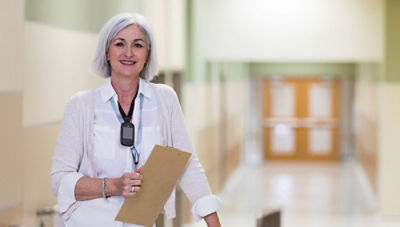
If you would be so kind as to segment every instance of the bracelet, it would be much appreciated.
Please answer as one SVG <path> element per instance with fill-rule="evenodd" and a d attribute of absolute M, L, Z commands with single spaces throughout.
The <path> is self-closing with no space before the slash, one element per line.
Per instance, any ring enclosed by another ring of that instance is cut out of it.
<path fill-rule="evenodd" d="M 108 178 L 103 178 L 102 181 L 102 197 L 106 199 L 109 197 L 106 195 L 106 179 Z"/>

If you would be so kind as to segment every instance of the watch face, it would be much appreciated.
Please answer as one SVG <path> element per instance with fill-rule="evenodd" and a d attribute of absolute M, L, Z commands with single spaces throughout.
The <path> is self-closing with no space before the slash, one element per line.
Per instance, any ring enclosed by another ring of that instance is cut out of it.
<path fill-rule="evenodd" d="M 125 146 L 133 146 L 134 142 L 134 131 L 135 129 L 133 124 L 129 122 L 125 122 L 121 124 L 121 137 L 120 135 L 121 140 L 121 144 Z"/>

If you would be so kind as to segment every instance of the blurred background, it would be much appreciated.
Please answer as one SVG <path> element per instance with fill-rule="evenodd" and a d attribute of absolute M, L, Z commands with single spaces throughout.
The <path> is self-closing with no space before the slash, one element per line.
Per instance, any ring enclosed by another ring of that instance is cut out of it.
<path fill-rule="evenodd" d="M 153 27 L 159 52 L 160 74 L 156 82 L 170 84 L 178 93 L 192 140 L 209 179 L 211 189 L 223 200 L 219 214 L 224 227 L 255 226 L 258 216 L 276 211 L 280 212 L 281 227 L 360 226 L 366 227 L 387 226 L 400 226 L 400 139 L 400 0 L 132 0 L 0 0 L 0 226 L 52 226 L 53 208 L 57 201 L 50 191 L 50 167 L 56 139 L 67 100 L 75 92 L 92 88 L 105 80 L 91 75 L 88 70 L 95 51 L 99 29 L 108 19 L 119 12 L 138 12 L 147 17 Z M 182 193 L 178 191 L 178 217 L 174 220 L 165 220 L 162 226 L 206 226 L 203 222 L 193 223 L 190 212 L 190 205 Z"/>

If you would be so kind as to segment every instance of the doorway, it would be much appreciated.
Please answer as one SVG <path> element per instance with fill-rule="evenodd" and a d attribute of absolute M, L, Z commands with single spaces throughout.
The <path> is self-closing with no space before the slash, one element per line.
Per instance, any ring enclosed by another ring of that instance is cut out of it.
<path fill-rule="evenodd" d="M 340 106 L 340 80 L 335 78 L 327 78 L 313 77 L 301 78 L 292 77 L 288 78 L 268 79 L 263 80 L 263 97 L 264 101 L 263 120 L 264 154 L 264 159 L 269 160 L 339 160 Z"/>

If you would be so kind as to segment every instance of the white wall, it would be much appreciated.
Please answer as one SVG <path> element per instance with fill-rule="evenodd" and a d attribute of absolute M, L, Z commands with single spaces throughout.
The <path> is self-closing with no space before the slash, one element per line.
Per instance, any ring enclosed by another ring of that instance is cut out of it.
<path fill-rule="evenodd" d="M 0 3 L 0 71 L 0 91 L 21 91 L 22 89 L 21 80 L 24 54 L 23 53 L 23 37 L 24 33 L 23 29 L 24 15 L 23 6 L 24 8 L 24 0 L 1 0 Z"/>
<path fill-rule="evenodd" d="M 25 26 L 25 57 L 24 78 L 23 122 L 24 126 L 32 126 L 50 122 L 59 121 L 63 115 L 65 105 L 71 95 L 78 91 L 87 89 L 92 87 L 104 80 L 90 74 L 89 69 L 92 60 L 94 56 L 97 43 L 97 35 L 89 33 L 82 32 L 26 21 Z"/>
<path fill-rule="evenodd" d="M 278 0 L 197 0 L 194 7 L 198 16 L 196 25 L 200 26 L 199 32 L 192 35 L 196 36 L 205 58 L 218 60 L 271 61 L 377 61 L 382 59 L 383 13 L 383 0 Z"/>
<path fill-rule="evenodd" d="M 25 46 L 23 51 L 17 53 L 24 65 L 23 85 L 19 85 L 24 89 L 23 112 L 23 126 L 33 126 L 58 121 L 62 118 L 65 104 L 73 93 L 93 87 L 105 80 L 94 76 L 89 73 L 89 67 L 94 56 L 97 44 L 97 34 L 93 33 L 67 29 L 56 26 L 26 21 L 22 26 L 25 36 L 21 36 L 21 45 Z M 185 32 L 184 9 L 184 0 L 153 1 L 155 0 L 143 1 L 144 14 L 152 24 L 158 49 L 160 69 L 165 70 L 173 69 L 184 70 L 184 38 Z M 9 78 L 8 82 L 13 82 Z M 13 53 L 16 51 L 7 51 Z M 13 83 L 18 85 L 21 83 Z"/>
<path fill-rule="evenodd" d="M 155 0 L 147 0 L 143 1 L 144 15 L 152 25 L 156 41 L 159 64 L 159 68 L 162 70 L 184 70 L 185 56 L 185 0 L 167 0 L 163 1 Z"/>

